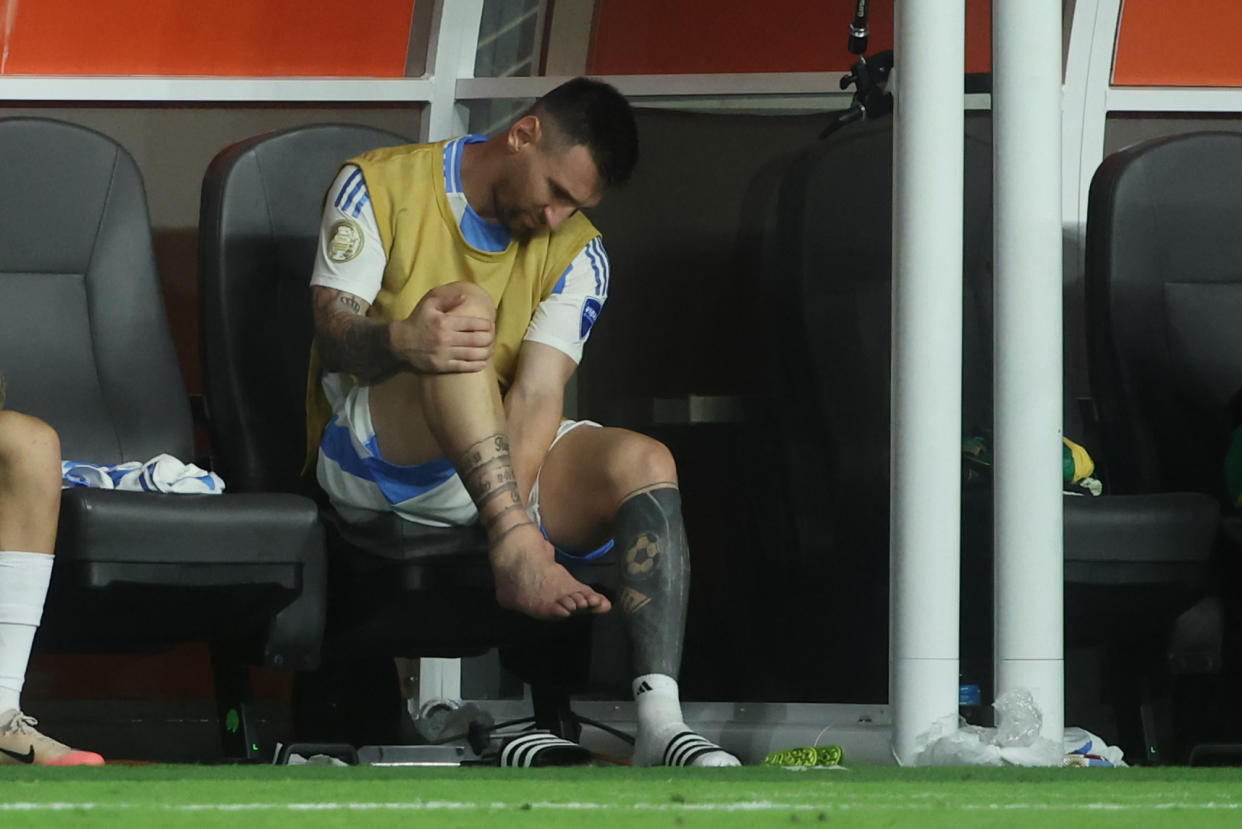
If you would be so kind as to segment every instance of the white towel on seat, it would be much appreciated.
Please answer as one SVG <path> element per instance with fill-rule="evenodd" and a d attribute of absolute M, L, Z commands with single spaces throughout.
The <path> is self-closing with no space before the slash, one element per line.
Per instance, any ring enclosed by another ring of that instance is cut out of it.
<path fill-rule="evenodd" d="M 150 491 L 180 494 L 222 494 L 226 484 L 217 474 L 202 469 L 193 464 L 187 464 L 167 454 L 161 454 L 145 462 L 129 462 L 113 465 L 102 465 L 71 461 L 62 461 L 62 488 L 85 487 L 131 491 Z"/>

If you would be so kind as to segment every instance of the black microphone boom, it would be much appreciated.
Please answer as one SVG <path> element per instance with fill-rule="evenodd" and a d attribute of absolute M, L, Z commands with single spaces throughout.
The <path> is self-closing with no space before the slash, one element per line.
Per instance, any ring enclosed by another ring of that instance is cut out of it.
<path fill-rule="evenodd" d="M 850 25 L 850 34 L 848 44 L 849 51 L 856 55 L 864 55 L 868 44 L 869 31 L 867 21 L 869 0 L 857 0 L 854 19 Z"/>
<path fill-rule="evenodd" d="M 836 118 L 820 133 L 820 138 L 825 138 L 843 126 L 865 118 L 877 118 L 891 113 L 893 108 L 892 95 L 885 89 L 894 64 L 892 49 L 874 55 L 869 61 L 865 55 L 869 33 L 867 18 L 869 0 L 856 0 L 854 20 L 850 23 L 848 46 L 850 52 L 858 57 L 849 74 L 841 78 L 840 86 L 843 91 L 853 86 L 855 91 L 851 107 L 836 114 Z"/>

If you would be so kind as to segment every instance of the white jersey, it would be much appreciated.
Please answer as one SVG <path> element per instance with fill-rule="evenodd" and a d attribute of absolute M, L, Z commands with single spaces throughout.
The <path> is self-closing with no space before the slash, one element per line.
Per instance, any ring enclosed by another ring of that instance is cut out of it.
<path fill-rule="evenodd" d="M 372 304 L 378 294 L 387 261 L 365 181 L 357 165 L 345 165 L 329 190 L 323 216 L 311 284 L 341 290 Z M 579 363 L 583 348 L 609 294 L 609 259 L 598 236 L 584 246 L 557 282 L 551 295 L 538 305 L 523 339 L 554 347 Z M 462 188 L 460 170 L 462 150 L 466 144 L 487 139 L 479 136 L 467 136 L 450 141 L 444 148 L 445 187 L 449 203 L 467 242 L 479 250 L 493 252 L 506 249 L 512 238 L 502 225 L 482 219 L 467 202 Z"/>

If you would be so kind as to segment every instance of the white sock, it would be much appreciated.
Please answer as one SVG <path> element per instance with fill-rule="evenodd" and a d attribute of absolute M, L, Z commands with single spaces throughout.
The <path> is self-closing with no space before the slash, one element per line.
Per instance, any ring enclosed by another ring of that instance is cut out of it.
<path fill-rule="evenodd" d="M 736 766 L 741 764 L 736 757 L 697 734 L 685 724 L 680 704 L 678 682 L 671 677 L 661 674 L 645 674 L 634 679 L 632 685 L 637 707 L 638 734 L 632 763 L 639 766 L 674 765 L 697 766 Z"/>
<path fill-rule="evenodd" d="M 53 556 L 44 554 L 12 551 L 0 551 L 0 714 L 13 709 L 20 709 L 20 696 L 36 631 L 39 625 L 52 570 Z"/>

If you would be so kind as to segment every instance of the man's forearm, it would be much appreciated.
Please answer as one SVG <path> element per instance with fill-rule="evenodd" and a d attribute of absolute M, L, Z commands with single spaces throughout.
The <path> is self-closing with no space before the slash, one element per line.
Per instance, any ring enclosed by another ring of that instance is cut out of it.
<path fill-rule="evenodd" d="M 524 394 L 519 388 L 514 388 L 506 395 L 504 403 L 513 467 L 520 493 L 527 500 L 539 469 L 554 438 L 563 414 L 563 396 L 548 393 L 536 394 Z"/>
<path fill-rule="evenodd" d="M 316 343 L 323 366 L 328 371 L 353 374 L 364 382 L 376 382 L 392 375 L 402 368 L 403 363 L 392 351 L 389 325 L 365 316 L 367 307 L 359 298 L 346 292 L 315 285 L 312 290 Z"/>
<path fill-rule="evenodd" d="M 389 328 L 387 324 L 366 317 L 341 314 L 336 314 L 320 326 L 316 341 L 325 370 L 350 373 L 365 382 L 372 383 L 388 377 L 405 367 L 404 363 L 391 352 Z"/>

